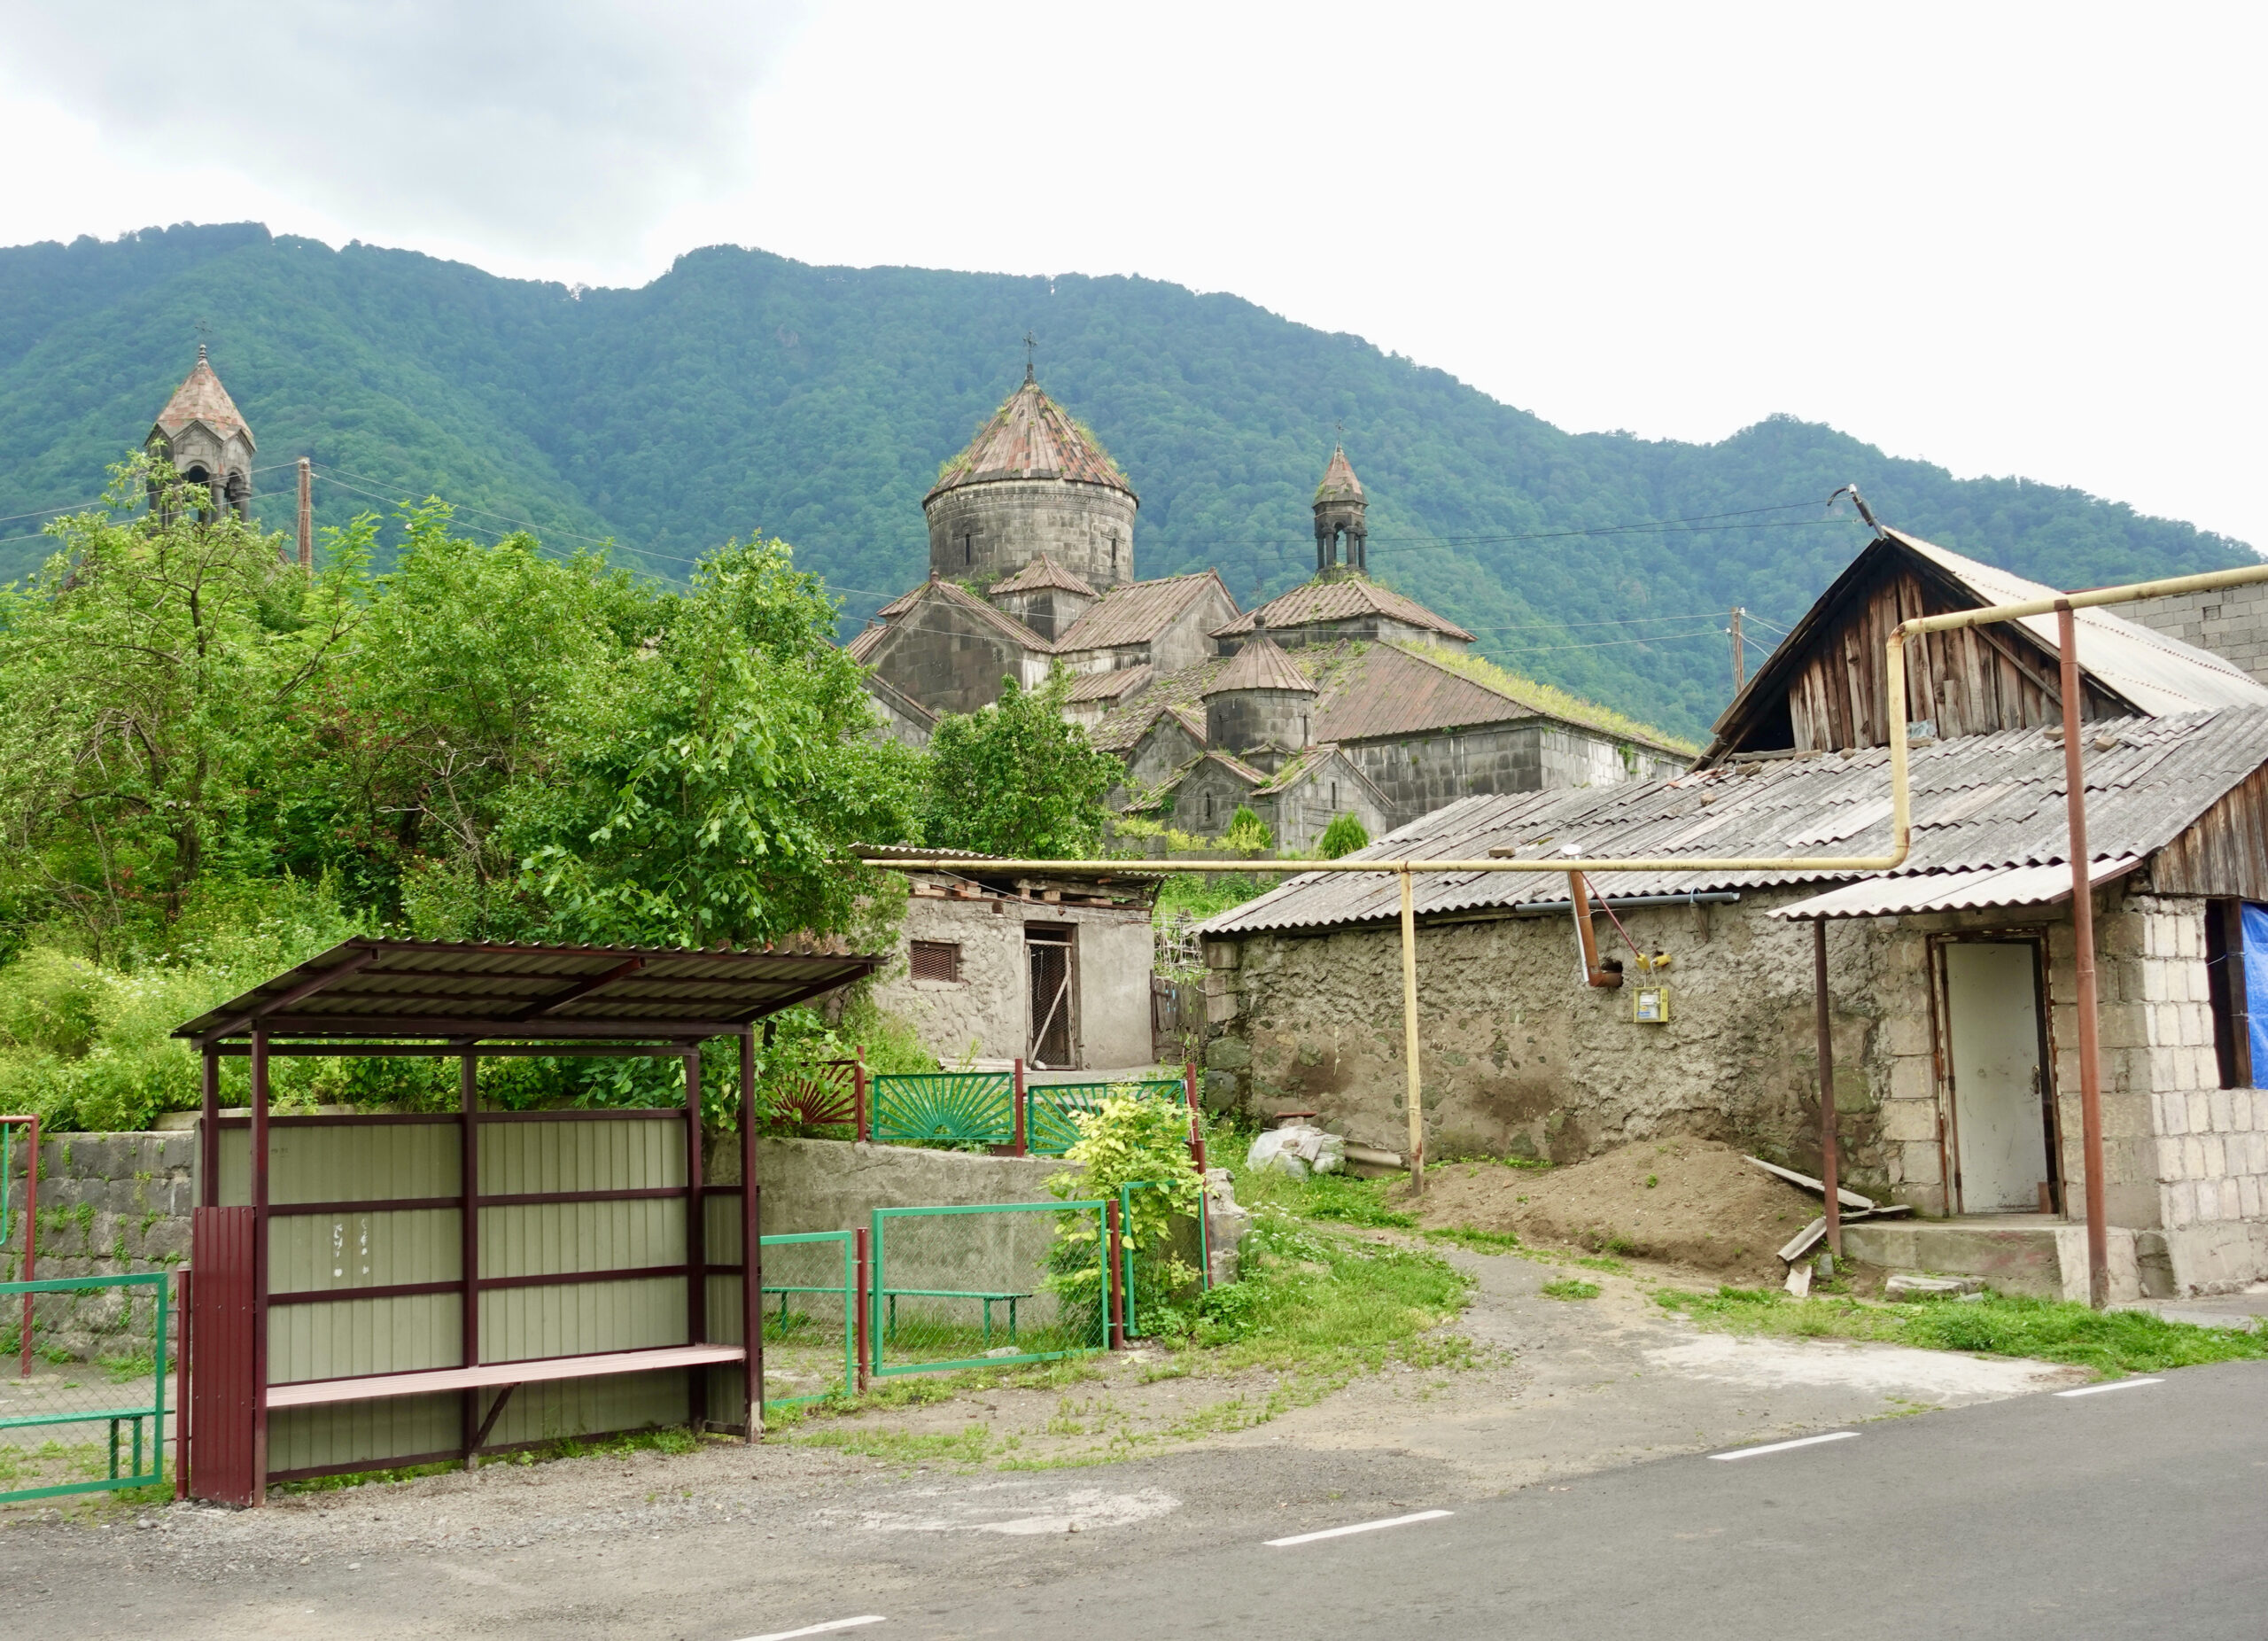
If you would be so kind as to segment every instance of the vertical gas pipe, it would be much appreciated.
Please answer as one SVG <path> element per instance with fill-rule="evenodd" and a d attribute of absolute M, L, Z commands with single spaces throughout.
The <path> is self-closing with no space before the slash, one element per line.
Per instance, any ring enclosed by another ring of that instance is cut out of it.
<path fill-rule="evenodd" d="M 2076 650 L 2076 621 L 2071 605 L 2059 599 L 2057 606 L 2069 844 L 2072 881 L 2072 916 L 2076 960 L 2078 1028 L 2090 1304 L 2099 1310 L 2109 1303 L 2109 1280 L 2102 1129 L 2101 1106 L 2096 981 L 2091 875 L 2080 735 L 2081 681 Z"/>
<path fill-rule="evenodd" d="M 1413 1191 L 1422 1195 L 1424 1188 L 1424 1132 L 1418 1042 L 1417 972 L 1416 968 L 1412 876 L 1407 865 L 1399 869 L 1401 929 L 1410 1170 Z"/>
<path fill-rule="evenodd" d="M 1816 917 L 1814 921 L 1814 945 L 1821 1164 L 1827 1245 L 1831 1255 L 1839 1260 L 1842 1255 L 1838 1177 L 1838 1151 L 1825 920 Z"/>
<path fill-rule="evenodd" d="M 756 1139 L 757 1108 L 755 1099 L 755 1037 L 753 1025 L 744 1028 L 740 1038 L 740 1090 L 739 1110 L 741 1170 L 742 1176 L 741 1239 L 742 1243 L 742 1301 L 744 1354 L 743 1373 L 747 1406 L 744 1425 L 745 1440 L 752 1443 L 760 1441 L 763 1432 L 764 1382 L 764 1312 L 762 1296 L 760 1202 Z"/>

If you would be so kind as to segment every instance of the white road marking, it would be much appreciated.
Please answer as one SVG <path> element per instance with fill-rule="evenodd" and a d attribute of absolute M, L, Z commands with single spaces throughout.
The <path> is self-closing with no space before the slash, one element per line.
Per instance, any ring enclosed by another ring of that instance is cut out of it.
<path fill-rule="evenodd" d="M 886 1622 L 883 1615 L 863 1615 L 826 1622 L 794 1629 L 744 1638 L 744 1641 L 795 1641 L 795 1637 L 804 1637 Z"/>
<path fill-rule="evenodd" d="M 2135 1377 L 2092 1385 L 2054 1393 L 2057 1396 L 2067 1397 L 2085 1396 L 2105 1392 L 2163 1383 L 2163 1379 L 2155 1377 Z"/>
<path fill-rule="evenodd" d="M 1266 1541 L 1267 1547 L 1285 1547 L 1396 1527 L 1411 1523 L 1450 1516 L 1455 1513 L 1446 1510 L 1436 1509 L 1415 1513 L 1397 1517 L 1350 1525 Z"/>
<path fill-rule="evenodd" d="M 1717 1460 L 1733 1460 L 1857 1437 L 1860 1433 L 1855 1431 L 1838 1431 L 1818 1435 L 1713 1454 L 1708 1457 Z"/>

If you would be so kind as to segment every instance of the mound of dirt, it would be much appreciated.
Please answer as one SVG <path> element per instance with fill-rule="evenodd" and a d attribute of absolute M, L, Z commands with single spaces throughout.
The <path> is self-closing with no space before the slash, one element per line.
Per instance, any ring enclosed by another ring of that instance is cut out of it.
<path fill-rule="evenodd" d="M 1687 1268 L 1724 1281 L 1747 1285 L 1777 1284 L 1785 1272 L 1775 1251 L 1821 1211 L 1818 1200 L 1744 1162 L 1740 1151 L 1720 1142 L 1683 1138 L 1635 1142 L 1580 1163 L 1547 1170 L 1521 1170 L 1494 1163 L 1458 1163 L 1428 1169 L 1423 1201 L 1408 1198 L 1406 1182 L 1397 1189 L 1395 1207 L 1418 1211 L 1422 1225 L 1514 1232 L 1525 1241 L 1627 1256 Z"/>

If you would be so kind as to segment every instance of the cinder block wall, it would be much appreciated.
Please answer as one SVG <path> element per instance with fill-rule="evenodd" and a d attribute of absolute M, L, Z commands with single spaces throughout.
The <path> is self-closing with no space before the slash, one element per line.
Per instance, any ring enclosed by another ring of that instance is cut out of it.
<path fill-rule="evenodd" d="M 2255 584 L 2117 606 L 2111 612 L 2233 661 L 2258 681 L 2268 684 L 2268 584 Z"/>

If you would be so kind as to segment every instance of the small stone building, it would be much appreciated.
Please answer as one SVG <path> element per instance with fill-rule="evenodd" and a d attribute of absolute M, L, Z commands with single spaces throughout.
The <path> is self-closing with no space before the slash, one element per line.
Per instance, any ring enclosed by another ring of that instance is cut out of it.
<path fill-rule="evenodd" d="M 1013 874 L 996 870 L 982 855 L 969 854 L 955 871 L 913 874 L 900 949 L 876 984 L 875 1002 L 913 1023 L 928 1049 L 944 1062 L 1023 1060 L 1037 1069 L 1117 1069 L 1152 1062 L 1152 908 L 1157 878 L 1137 868 L 1107 875 Z M 959 851 L 878 851 L 934 859 Z"/>
<path fill-rule="evenodd" d="M 184 482 L 209 491 L 214 509 L 231 511 L 240 519 L 249 519 L 257 448 L 252 432 L 210 365 L 205 345 L 199 344 L 196 364 L 160 412 L 144 441 L 150 455 L 167 460 Z"/>

